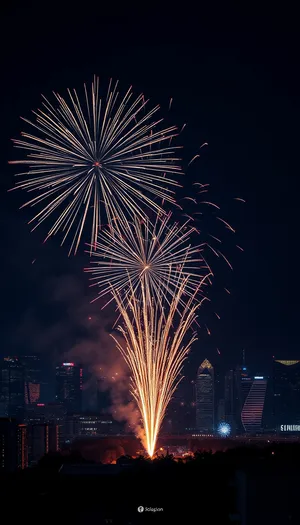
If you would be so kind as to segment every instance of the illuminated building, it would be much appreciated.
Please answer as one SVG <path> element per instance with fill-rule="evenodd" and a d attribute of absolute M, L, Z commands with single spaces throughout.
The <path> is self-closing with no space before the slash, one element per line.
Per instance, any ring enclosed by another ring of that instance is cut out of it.
<path fill-rule="evenodd" d="M 102 435 L 106 435 L 111 434 L 113 426 L 113 422 L 111 418 L 97 415 L 82 414 L 77 416 L 78 428 L 78 434 L 82 436 Z"/>
<path fill-rule="evenodd" d="M 29 464 L 32 465 L 36 464 L 49 450 L 49 430 L 47 424 L 36 424 L 29 427 Z"/>
<path fill-rule="evenodd" d="M 23 424 L 19 424 L 18 426 L 17 433 L 17 440 L 18 468 L 23 469 L 27 468 L 28 466 L 28 430 L 27 425 Z"/>
<path fill-rule="evenodd" d="M 54 424 L 36 424 L 28 426 L 28 439 L 29 457 L 29 461 L 30 465 L 36 465 L 43 456 L 49 452 L 55 452 L 59 450 L 59 426 Z"/>
<path fill-rule="evenodd" d="M 262 421 L 265 398 L 267 386 L 267 380 L 262 376 L 255 376 L 251 382 L 251 386 L 247 396 L 244 403 L 241 414 L 241 418 L 244 429 L 247 434 L 253 434 L 258 433 L 262 431 Z"/>
<path fill-rule="evenodd" d="M 42 384 L 41 375 L 41 368 L 40 357 L 37 355 L 27 355 L 20 358 L 21 361 L 24 366 L 25 376 L 25 403 L 28 404 L 37 403 L 40 401 L 41 389 L 41 382 Z"/>
<path fill-rule="evenodd" d="M 66 412 L 69 413 L 80 412 L 82 407 L 82 376 L 83 370 L 81 366 L 71 362 L 66 362 L 56 367 L 56 401 L 64 406 Z"/>
<path fill-rule="evenodd" d="M 206 358 L 200 366 L 198 370 L 196 384 L 196 424 L 197 432 L 211 434 L 214 430 L 214 370 L 210 362 Z"/>
<path fill-rule="evenodd" d="M 79 436 L 102 436 L 111 435 L 116 431 L 115 424 L 112 418 L 108 415 L 103 415 L 88 413 L 84 414 L 75 414 L 66 418 L 65 429 L 65 436 L 67 440 L 71 441 L 75 438 Z"/>
<path fill-rule="evenodd" d="M 26 421 L 28 424 L 43 423 L 49 423 L 62 424 L 64 420 L 65 414 L 63 405 L 58 403 L 39 403 L 35 404 L 31 404 L 26 406 Z"/>
<path fill-rule="evenodd" d="M 244 428 L 241 417 L 244 405 L 252 385 L 252 378 L 249 374 L 248 369 L 244 363 L 242 366 L 238 366 L 234 369 L 229 370 L 225 376 L 225 420 L 230 424 L 232 435 L 244 433 Z"/>
<path fill-rule="evenodd" d="M 274 426 L 278 432 L 280 430 L 281 425 L 287 425 L 300 424 L 300 360 L 279 360 L 273 359 L 273 410 Z"/>
<path fill-rule="evenodd" d="M 231 427 L 234 434 L 236 433 L 236 426 L 237 428 L 236 419 L 237 405 L 236 382 L 236 376 L 234 370 L 229 370 L 225 376 L 225 389 L 224 410 L 225 412 L 224 417 L 226 421 L 228 421 Z"/>
<path fill-rule="evenodd" d="M 10 418 L 0 418 L 0 472 L 12 472 L 18 469 L 25 469 L 28 465 L 28 457 L 27 426 L 23 424 L 18 424 L 17 420 Z"/>
<path fill-rule="evenodd" d="M 5 357 L 0 366 L 0 415 L 3 416 L 16 418 L 22 422 L 24 414 L 25 398 L 24 375 L 24 367 L 17 357 Z"/>

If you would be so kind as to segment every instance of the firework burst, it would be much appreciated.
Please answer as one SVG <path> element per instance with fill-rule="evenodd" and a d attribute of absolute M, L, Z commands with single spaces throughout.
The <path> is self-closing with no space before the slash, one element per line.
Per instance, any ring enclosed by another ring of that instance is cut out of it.
<path fill-rule="evenodd" d="M 134 99 L 131 87 L 122 99 L 117 90 L 118 83 L 109 85 L 106 97 L 100 98 L 99 80 L 95 77 L 90 93 L 85 85 L 82 101 L 75 90 L 68 90 L 68 101 L 55 92 L 53 104 L 43 97 L 42 109 L 34 111 L 35 122 L 22 119 L 33 128 L 34 134 L 23 132 L 21 140 L 14 140 L 14 146 L 28 152 L 26 160 L 15 160 L 10 163 L 28 166 L 28 171 L 18 173 L 26 178 L 17 182 L 14 189 L 18 188 L 37 194 L 23 205 L 33 207 L 40 204 L 41 209 L 31 220 L 34 229 L 56 211 L 57 215 L 48 233 L 47 238 L 59 231 L 63 232 L 62 244 L 70 234 L 72 239 L 70 252 L 77 251 L 88 216 L 91 215 L 91 244 L 96 243 L 99 228 L 103 222 L 111 223 L 114 217 L 126 215 L 144 218 L 143 208 L 147 207 L 158 213 L 164 214 L 159 202 L 165 201 L 175 203 L 173 187 L 179 185 L 173 176 L 181 171 L 174 153 L 176 148 L 170 146 L 171 140 L 176 134 L 176 127 L 159 129 L 162 120 L 155 117 L 160 106 L 148 110 L 143 94 Z"/>
<path fill-rule="evenodd" d="M 129 222 L 122 222 L 116 221 L 114 226 L 101 230 L 91 261 L 91 266 L 85 270 L 92 274 L 93 285 L 100 288 L 97 299 L 110 293 L 112 287 L 118 292 L 126 293 L 130 285 L 137 297 L 143 287 L 148 290 L 151 297 L 156 297 L 158 304 L 170 304 L 178 288 L 178 278 L 179 272 L 182 278 L 189 277 L 179 304 L 181 306 L 185 305 L 183 295 L 190 296 L 194 294 L 195 290 L 204 277 L 211 273 L 210 269 L 204 258 L 205 244 L 191 245 L 191 238 L 193 234 L 198 233 L 195 227 L 191 227 L 188 221 L 181 225 L 171 222 L 171 214 L 157 217 L 153 225 L 149 220 L 141 221 L 137 218 Z"/>

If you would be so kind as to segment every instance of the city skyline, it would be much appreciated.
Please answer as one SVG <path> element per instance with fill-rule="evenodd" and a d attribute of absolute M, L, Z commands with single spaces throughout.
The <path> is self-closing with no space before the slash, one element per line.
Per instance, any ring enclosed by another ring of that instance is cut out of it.
<path fill-rule="evenodd" d="M 213 366 L 207 359 L 201 362 L 195 375 L 191 377 L 183 377 L 178 388 L 173 395 L 162 432 L 178 434 L 189 433 L 200 430 L 199 417 L 205 417 L 205 410 L 209 409 L 211 420 L 211 429 L 202 428 L 202 433 L 216 434 L 219 425 L 223 422 L 230 425 L 232 435 L 239 434 L 254 434 L 263 431 L 280 432 L 281 425 L 300 425 L 300 417 L 296 408 L 300 399 L 299 360 L 272 360 L 273 373 L 268 376 L 259 374 L 246 365 L 244 352 L 240 363 L 231 369 L 223 370 L 217 365 Z M 21 423 L 29 421 L 41 422 L 64 417 L 68 414 L 98 414 L 99 418 L 111 414 L 112 419 L 118 421 L 119 415 L 116 420 L 116 406 L 113 402 L 114 391 L 110 389 L 110 384 L 105 376 L 98 377 L 84 369 L 80 364 L 73 362 L 58 363 L 47 376 L 48 387 L 53 396 L 45 395 L 45 370 L 43 361 L 35 355 L 29 356 L 9 356 L 0 361 L 0 417 L 14 417 Z M 206 400 L 210 405 L 203 409 L 205 401 L 202 394 L 202 381 L 204 386 L 209 371 L 211 384 L 207 392 L 212 397 Z M 28 386 L 27 379 L 35 379 L 34 397 L 38 392 L 42 395 L 28 403 Z M 123 429 L 129 430 L 127 417 L 122 420 Z M 129 378 L 123 377 L 124 389 Z M 85 399 L 81 396 L 84 391 Z M 130 401 L 128 396 L 126 404 Z"/>

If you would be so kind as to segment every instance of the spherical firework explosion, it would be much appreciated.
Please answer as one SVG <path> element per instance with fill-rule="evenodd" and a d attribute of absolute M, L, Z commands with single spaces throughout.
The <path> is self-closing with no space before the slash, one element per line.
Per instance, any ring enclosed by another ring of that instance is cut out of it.
<path fill-rule="evenodd" d="M 116 221 L 114 226 L 105 229 L 100 233 L 96 247 L 91 260 L 91 267 L 85 270 L 92 273 L 93 286 L 100 286 L 100 291 L 97 298 L 102 297 L 110 292 L 112 286 L 118 292 L 126 292 L 130 286 L 138 296 L 142 286 L 147 289 L 152 297 L 156 297 L 158 302 L 162 305 L 171 301 L 178 288 L 178 275 L 182 278 L 189 276 L 185 289 L 185 296 L 191 296 L 205 276 L 211 273 L 203 255 L 205 244 L 200 244 L 195 246 L 191 245 L 191 236 L 197 232 L 195 228 L 190 226 L 188 220 L 182 225 L 170 222 L 171 214 L 156 218 L 155 225 L 148 221 L 141 221 L 137 218 L 125 222 Z M 184 296 L 178 303 L 182 306 L 186 304 Z"/>
<path fill-rule="evenodd" d="M 29 171 L 18 174 L 26 176 L 25 180 L 16 183 L 15 187 L 37 194 L 22 206 L 41 205 L 41 209 L 30 222 L 34 224 L 34 229 L 56 211 L 58 215 L 49 231 L 47 238 L 59 231 L 64 233 L 62 244 L 69 235 L 73 235 L 70 251 L 76 252 L 90 211 L 92 220 L 91 244 L 96 243 L 99 228 L 104 218 L 109 224 L 116 215 L 146 218 L 142 208 L 146 207 L 163 214 L 164 212 L 157 200 L 175 203 L 173 191 L 168 188 L 179 185 L 172 176 L 180 171 L 178 160 L 174 155 L 175 148 L 170 146 L 171 140 L 175 135 L 176 127 L 159 130 L 160 120 L 155 119 L 159 106 L 146 110 L 147 102 L 142 94 L 134 99 L 130 88 L 122 99 L 117 90 L 117 82 L 113 88 L 110 82 L 106 97 L 101 99 L 99 91 L 99 80 L 95 77 L 90 94 L 84 85 L 85 94 L 83 103 L 79 98 L 76 91 L 68 91 L 69 101 L 55 93 L 54 105 L 43 97 L 43 108 L 33 112 L 36 118 L 35 122 L 23 119 L 34 128 L 35 134 L 22 133 L 23 140 L 14 140 L 15 146 L 29 152 L 25 160 L 11 161 L 12 164 L 28 165 Z"/>

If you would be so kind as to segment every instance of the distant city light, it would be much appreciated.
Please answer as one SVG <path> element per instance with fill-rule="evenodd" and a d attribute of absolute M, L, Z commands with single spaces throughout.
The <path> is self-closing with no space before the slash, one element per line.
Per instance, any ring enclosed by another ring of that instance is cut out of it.
<path fill-rule="evenodd" d="M 63 363 L 63 366 L 71 366 L 71 367 L 75 366 L 74 363 L 70 362 L 71 363 Z"/>
<path fill-rule="evenodd" d="M 231 427 L 228 423 L 224 422 L 220 423 L 217 430 L 219 435 L 225 437 L 229 436 L 231 432 Z"/>
<path fill-rule="evenodd" d="M 254 376 L 254 380 L 255 378 L 257 380 L 258 378 L 258 380 L 263 379 L 265 378 L 262 376 Z"/>

